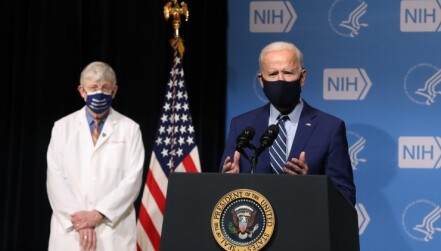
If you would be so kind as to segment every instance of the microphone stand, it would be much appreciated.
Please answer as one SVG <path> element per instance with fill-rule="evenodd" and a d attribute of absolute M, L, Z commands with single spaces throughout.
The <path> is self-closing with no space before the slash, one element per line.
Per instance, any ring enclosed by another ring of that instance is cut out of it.
<path fill-rule="evenodd" d="M 251 160 L 248 156 L 245 151 L 243 147 L 236 147 L 236 150 L 240 152 L 245 158 L 247 160 L 251 163 L 252 168 L 251 169 L 251 173 L 254 173 L 255 167 L 255 166 L 257 163 L 257 159 L 256 152 L 259 150 L 254 145 L 250 143 L 247 147 L 246 145 L 246 147 L 252 150 L 255 150 L 254 154 L 251 156 Z"/>
<path fill-rule="evenodd" d="M 251 158 L 250 163 L 251 161 L 251 174 L 253 174 L 255 173 L 256 165 L 257 167 L 257 162 L 258 158 L 265 148 L 266 147 L 259 146 L 261 147 L 255 148 L 257 147 L 254 147 L 255 151 Z"/>
<path fill-rule="evenodd" d="M 254 153 L 251 158 L 251 174 L 254 174 L 255 172 L 256 167 L 257 163 L 257 157 L 256 153 Z"/>
<path fill-rule="evenodd" d="M 252 150 L 254 150 L 254 152 L 250 159 L 245 151 L 242 147 L 236 147 L 236 150 L 240 152 L 245 158 L 247 160 L 251 163 L 251 173 L 254 173 L 256 169 L 257 162 L 257 158 L 263 150 L 264 149 L 258 148 L 252 144 L 251 143 L 246 147 Z"/>

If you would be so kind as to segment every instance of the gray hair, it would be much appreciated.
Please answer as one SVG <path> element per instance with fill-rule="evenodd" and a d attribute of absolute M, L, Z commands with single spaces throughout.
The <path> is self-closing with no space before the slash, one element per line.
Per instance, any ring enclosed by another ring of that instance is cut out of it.
<path fill-rule="evenodd" d="M 97 61 L 96 61 L 87 65 L 83 70 L 80 77 L 80 82 L 82 86 L 85 86 L 85 81 L 86 79 L 90 79 L 94 81 L 110 81 L 115 86 L 117 82 L 116 75 L 113 69 L 107 64 L 103 62 Z"/>
<path fill-rule="evenodd" d="M 288 42 L 278 41 L 277 42 L 273 42 L 264 47 L 261 52 L 259 58 L 259 68 L 261 72 L 262 70 L 263 58 L 266 53 L 275 51 L 284 50 L 293 50 L 297 56 L 298 65 L 303 69 L 304 67 L 303 53 L 293 44 Z"/>

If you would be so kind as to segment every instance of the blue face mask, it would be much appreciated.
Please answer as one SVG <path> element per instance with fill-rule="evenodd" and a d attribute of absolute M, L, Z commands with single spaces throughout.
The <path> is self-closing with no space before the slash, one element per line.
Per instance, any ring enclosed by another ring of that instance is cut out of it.
<path fill-rule="evenodd" d="M 87 94 L 86 103 L 87 107 L 89 107 L 94 113 L 99 114 L 106 112 L 111 106 L 112 102 L 112 94 L 107 94 L 100 91 L 99 92 L 89 93 Z"/>
<path fill-rule="evenodd" d="M 281 80 L 271 82 L 266 80 L 262 78 L 263 86 L 263 90 L 265 95 L 268 99 L 279 111 L 284 112 L 289 112 L 293 110 L 299 101 L 300 97 L 301 89 L 300 82 L 300 78 L 294 81 L 289 82 Z"/>

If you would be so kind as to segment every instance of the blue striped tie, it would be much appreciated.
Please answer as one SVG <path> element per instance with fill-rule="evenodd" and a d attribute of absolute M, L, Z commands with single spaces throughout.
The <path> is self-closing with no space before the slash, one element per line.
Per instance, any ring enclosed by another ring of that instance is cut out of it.
<path fill-rule="evenodd" d="M 286 139 L 287 135 L 285 127 L 285 121 L 290 118 L 286 115 L 282 115 L 278 120 L 279 132 L 277 137 L 273 143 L 269 151 L 270 155 L 270 163 L 274 173 L 279 174 L 279 173 L 283 173 L 283 167 L 285 166 L 286 162 Z"/>

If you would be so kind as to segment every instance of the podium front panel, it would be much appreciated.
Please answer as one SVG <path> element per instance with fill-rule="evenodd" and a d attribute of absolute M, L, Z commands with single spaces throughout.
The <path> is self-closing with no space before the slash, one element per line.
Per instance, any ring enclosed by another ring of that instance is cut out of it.
<path fill-rule="evenodd" d="M 270 240 L 261 250 L 269 250 L 286 251 L 290 250 L 321 251 L 359 251 L 357 214 L 355 208 L 347 201 L 330 180 L 327 176 L 317 175 L 298 176 L 288 175 L 258 174 L 179 173 L 172 173 L 169 178 L 166 206 L 162 231 L 160 249 L 162 251 L 190 250 L 195 251 L 200 250 L 219 251 L 224 250 L 217 242 L 213 235 L 211 224 L 213 210 L 220 199 L 229 192 L 239 189 L 248 189 L 258 192 L 268 199 L 274 211 L 275 217 L 275 229 Z M 235 250 L 233 246 L 227 248 L 228 250 Z"/>

